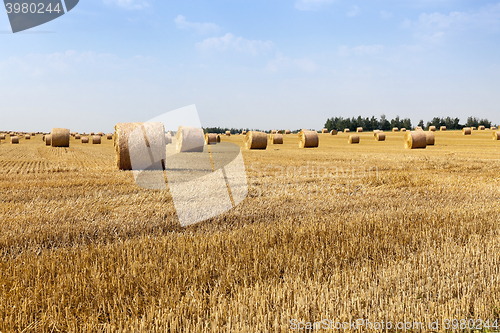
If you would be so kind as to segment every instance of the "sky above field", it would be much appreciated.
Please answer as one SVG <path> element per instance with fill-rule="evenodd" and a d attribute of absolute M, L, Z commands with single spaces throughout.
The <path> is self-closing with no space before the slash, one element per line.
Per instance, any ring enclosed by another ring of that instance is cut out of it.
<path fill-rule="evenodd" d="M 174 109 L 196 104 L 203 126 L 259 128 L 322 128 L 327 118 L 334 116 L 367 116 L 410 117 L 415 125 L 421 119 L 427 121 L 436 116 L 458 116 L 464 124 L 468 116 L 484 117 L 500 124 L 500 2 L 436 0 L 377 0 L 355 1 L 331 0 L 172 1 L 158 0 L 81 0 L 76 8 L 56 20 L 22 33 L 12 34 L 7 15 L 0 14 L 0 129 L 49 131 L 53 127 L 65 127 L 75 131 L 112 131 L 114 123 L 147 120 Z"/>

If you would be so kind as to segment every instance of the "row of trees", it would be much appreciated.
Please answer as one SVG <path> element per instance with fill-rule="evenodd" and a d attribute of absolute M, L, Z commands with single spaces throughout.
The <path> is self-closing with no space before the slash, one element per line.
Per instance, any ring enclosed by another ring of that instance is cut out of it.
<path fill-rule="evenodd" d="M 366 118 L 362 118 L 361 116 L 349 118 L 337 117 L 328 118 L 324 127 L 330 131 L 334 129 L 337 130 L 342 131 L 347 128 L 354 132 L 358 127 L 362 127 L 366 131 L 378 130 L 390 131 L 393 127 L 402 128 L 413 129 L 411 121 L 408 117 L 401 120 L 399 116 L 389 121 L 384 114 L 382 115 L 379 121 L 376 117 Z M 444 125 L 450 130 L 460 130 L 465 127 L 475 127 L 484 126 L 487 128 L 492 126 L 492 122 L 487 119 L 481 119 L 474 117 L 468 117 L 466 124 L 462 125 L 459 118 L 454 118 L 448 117 L 444 118 L 434 117 L 431 121 L 427 122 L 427 126 L 425 126 L 424 120 L 420 120 L 418 126 L 427 129 L 431 126 L 436 126 L 437 129 Z"/>
<path fill-rule="evenodd" d="M 394 127 L 412 129 L 412 124 L 410 118 L 400 119 L 399 115 L 395 119 L 388 120 L 385 115 L 382 115 L 379 121 L 376 117 L 367 118 L 363 118 L 360 116 L 351 118 L 335 117 L 329 118 L 326 122 L 324 127 L 330 131 L 334 129 L 342 131 L 345 129 L 349 129 L 355 132 L 358 127 L 362 127 L 365 131 L 370 131 L 378 129 L 380 130 L 389 131 Z"/>

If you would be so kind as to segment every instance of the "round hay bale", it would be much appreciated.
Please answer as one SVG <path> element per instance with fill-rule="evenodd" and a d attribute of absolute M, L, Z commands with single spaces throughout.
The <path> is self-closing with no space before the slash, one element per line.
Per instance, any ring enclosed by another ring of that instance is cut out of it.
<path fill-rule="evenodd" d="M 278 130 L 277 134 L 283 134 L 283 131 L 282 130 Z"/>
<path fill-rule="evenodd" d="M 447 129 L 447 127 L 445 126 L 441 126 L 440 129 L 440 131 L 446 131 Z"/>
<path fill-rule="evenodd" d="M 80 134 L 75 134 L 74 139 L 76 140 L 80 140 L 81 138 Z"/>
<path fill-rule="evenodd" d="M 283 144 L 283 134 L 282 134 L 276 133 L 278 134 L 271 134 L 270 137 L 270 143 L 273 144 Z"/>
<path fill-rule="evenodd" d="M 91 132 L 90 135 L 93 136 L 96 134 L 93 132 Z"/>
<path fill-rule="evenodd" d="M 485 130 L 485 126 L 480 126 L 479 125 L 478 130 L 483 131 Z"/>
<path fill-rule="evenodd" d="M 363 132 L 363 128 L 362 127 L 358 127 L 356 131 L 358 133 L 362 133 Z"/>
<path fill-rule="evenodd" d="M 107 140 L 112 140 L 113 138 L 113 134 L 109 133 L 106 135 Z"/>
<path fill-rule="evenodd" d="M 35 132 L 31 132 L 30 135 L 31 137 L 35 137 L 36 135 L 36 133 Z"/>
<path fill-rule="evenodd" d="M 150 123 L 119 123 L 115 125 L 114 145 L 116 156 L 116 163 L 119 170 L 132 170 L 132 164 L 130 155 L 130 151 L 138 147 L 143 147 L 144 141 L 139 141 L 129 140 L 131 134 L 137 134 L 136 130 L 140 129 L 147 135 L 144 139 L 146 143 L 159 142 L 164 144 L 165 140 L 164 136 L 165 130 L 163 123 L 152 122 Z M 166 154 L 165 149 L 162 151 Z"/>
<path fill-rule="evenodd" d="M 246 135 L 247 131 L 242 131 L 241 135 L 242 133 L 242 135 Z"/>
<path fill-rule="evenodd" d="M 328 129 L 327 128 L 323 128 L 322 131 L 323 135 L 324 134 L 328 133 Z"/>
<path fill-rule="evenodd" d="M 299 148 L 315 148 L 319 146 L 319 137 L 317 132 L 315 131 L 310 131 L 302 129 L 299 134 Z"/>
<path fill-rule="evenodd" d="M 272 129 L 271 134 L 276 134 L 277 132 L 277 130 L 273 130 Z"/>
<path fill-rule="evenodd" d="M 403 132 L 407 132 L 407 129 L 405 128 L 401 128 L 401 130 L 399 131 Z"/>
<path fill-rule="evenodd" d="M 82 144 L 88 144 L 89 142 L 89 137 L 87 136 L 82 136 L 81 139 Z"/>
<path fill-rule="evenodd" d="M 97 135 L 102 137 L 103 135 L 104 137 L 104 133 L 102 132 L 98 132 Z"/>
<path fill-rule="evenodd" d="M 205 143 L 205 139 L 203 131 L 201 128 L 190 127 L 186 127 L 180 126 L 177 133 L 177 144 L 176 146 L 177 152 L 203 152 L 204 145 Z"/>
<path fill-rule="evenodd" d="M 376 134 L 381 132 L 381 130 L 373 130 L 373 133 L 374 136 L 375 138 Z"/>
<path fill-rule="evenodd" d="M 230 131 L 226 131 L 225 134 L 227 136 L 231 136 L 231 132 Z"/>
<path fill-rule="evenodd" d="M 493 140 L 500 140 L 500 133 L 498 130 L 497 132 L 493 132 Z"/>
<path fill-rule="evenodd" d="M 338 133 L 338 131 L 337 130 L 334 130 L 330 131 L 330 134 L 333 135 L 337 135 Z"/>
<path fill-rule="evenodd" d="M 244 143 L 246 148 L 249 149 L 266 149 L 267 147 L 267 134 L 262 132 L 254 131 L 248 131 L 244 139 Z"/>
<path fill-rule="evenodd" d="M 429 129 L 429 131 L 435 132 L 436 130 L 436 126 L 430 126 Z"/>
<path fill-rule="evenodd" d="M 498 129 L 496 127 L 492 127 L 490 128 L 492 131 L 496 131 Z"/>
<path fill-rule="evenodd" d="M 375 134 L 375 140 L 378 141 L 385 141 L 386 137 L 385 133 L 379 132 Z"/>
<path fill-rule="evenodd" d="M 171 132 L 167 132 L 166 134 L 165 132 L 165 141 L 166 145 L 171 144 L 172 144 L 172 134 Z"/>
<path fill-rule="evenodd" d="M 344 128 L 344 133 L 349 133 L 350 131 L 350 129 L 346 128 L 345 130 Z"/>
<path fill-rule="evenodd" d="M 52 136 L 53 135 L 49 134 L 45 136 L 45 140 L 46 146 L 51 146 L 52 140 Z"/>
<path fill-rule="evenodd" d="M 287 129 L 286 131 L 285 129 L 285 134 L 290 134 L 291 132 L 291 130 Z"/>
<path fill-rule="evenodd" d="M 462 129 L 463 135 L 471 135 L 472 133 L 472 129 L 469 127 L 464 128 Z"/>
<path fill-rule="evenodd" d="M 410 131 L 405 134 L 404 143 L 405 141 L 405 148 L 408 149 L 419 149 L 426 148 L 427 144 L 427 142 L 426 133 L 422 131 Z"/>
<path fill-rule="evenodd" d="M 477 130 L 477 127 L 472 127 L 471 130 L 473 131 Z"/>
<path fill-rule="evenodd" d="M 392 132 L 399 132 L 399 128 L 395 127 L 392 129 Z"/>
<path fill-rule="evenodd" d="M 221 141 L 221 135 L 217 135 L 217 143 L 220 143 Z"/>
<path fill-rule="evenodd" d="M 0 140 L 5 140 L 6 137 L 5 134 L 1 134 L 0 136 Z"/>
<path fill-rule="evenodd" d="M 435 136 L 433 132 L 426 132 L 426 144 L 427 146 L 434 145 L 435 143 Z"/>
<path fill-rule="evenodd" d="M 99 135 L 96 135 L 92 136 L 92 144 L 101 144 L 101 136 Z"/>
<path fill-rule="evenodd" d="M 11 136 L 11 144 L 19 144 L 19 137 L 17 136 Z"/>
<path fill-rule="evenodd" d="M 214 144 L 218 143 L 217 142 L 217 134 L 213 133 L 208 133 L 206 134 L 205 135 L 205 141 L 207 145 Z"/>
<path fill-rule="evenodd" d="M 348 143 L 351 144 L 359 144 L 360 140 L 360 137 L 357 135 L 350 135 L 348 139 Z"/>
<path fill-rule="evenodd" d="M 30 140 L 31 139 L 31 135 L 30 134 L 26 134 L 25 136 L 25 140 Z"/>
<path fill-rule="evenodd" d="M 52 143 L 51 144 L 52 147 L 69 147 L 70 135 L 70 131 L 69 129 L 57 128 L 53 128 L 51 134 L 51 139 Z"/>

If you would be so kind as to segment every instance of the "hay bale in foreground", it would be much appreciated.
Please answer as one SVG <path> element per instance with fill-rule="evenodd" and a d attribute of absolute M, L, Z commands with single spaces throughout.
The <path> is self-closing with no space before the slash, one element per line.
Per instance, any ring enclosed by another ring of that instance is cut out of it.
<path fill-rule="evenodd" d="M 404 143 L 405 141 L 405 148 L 408 149 L 425 149 L 427 145 L 427 142 L 426 133 L 422 131 L 410 131 L 405 134 Z"/>
<path fill-rule="evenodd" d="M 203 152 L 205 142 L 205 138 L 203 130 L 202 128 L 188 127 L 180 126 L 177 133 L 177 141 L 176 148 L 177 152 Z"/>
<path fill-rule="evenodd" d="M 92 144 L 101 144 L 101 136 L 99 135 L 96 135 L 92 136 Z"/>
<path fill-rule="evenodd" d="M 338 133 L 338 131 L 337 130 L 334 130 L 330 131 L 330 134 L 333 135 L 337 135 Z"/>
<path fill-rule="evenodd" d="M 25 136 L 25 140 L 30 140 L 31 139 L 31 135 L 30 134 L 26 134 Z"/>
<path fill-rule="evenodd" d="M 462 129 L 463 135 L 471 135 L 472 133 L 472 129 L 469 127 L 464 128 Z"/>
<path fill-rule="evenodd" d="M 45 136 L 45 140 L 46 146 L 51 146 L 52 140 L 52 136 L 53 135 L 49 134 Z"/>
<path fill-rule="evenodd" d="M 433 132 L 426 132 L 426 144 L 427 146 L 434 145 L 435 143 L 435 136 Z"/>
<path fill-rule="evenodd" d="M 255 131 L 248 131 L 244 139 L 244 142 L 246 149 L 266 149 L 268 141 L 266 133 Z"/>
<path fill-rule="evenodd" d="M 395 127 L 392 129 L 392 132 L 399 132 L 399 128 Z"/>
<path fill-rule="evenodd" d="M 319 146 L 319 137 L 317 132 L 315 131 L 310 131 L 302 129 L 299 134 L 299 148 L 315 148 Z"/>
<path fill-rule="evenodd" d="M 322 134 L 324 134 L 328 133 L 328 129 L 327 128 L 323 128 L 322 130 Z"/>
<path fill-rule="evenodd" d="M 285 134 L 290 134 L 291 132 L 291 130 L 287 129 L 286 131 L 285 129 Z"/>
<path fill-rule="evenodd" d="M 447 129 L 447 127 L 445 126 L 441 126 L 440 129 L 440 131 L 446 131 Z"/>
<path fill-rule="evenodd" d="M 208 145 L 212 144 L 216 144 L 217 142 L 217 134 L 213 133 L 208 133 L 206 134 L 205 135 L 205 143 Z"/>
<path fill-rule="evenodd" d="M 359 144 L 360 140 L 360 137 L 357 135 L 350 135 L 348 139 L 348 143 L 351 144 Z"/>
<path fill-rule="evenodd" d="M 500 133 L 498 130 L 497 132 L 493 132 L 493 140 L 500 140 Z"/>
<path fill-rule="evenodd" d="M 436 130 L 436 126 L 430 126 L 429 129 L 429 131 L 435 132 Z"/>
<path fill-rule="evenodd" d="M 356 131 L 358 133 L 362 133 L 363 132 L 363 128 L 362 127 L 358 127 Z"/>
<path fill-rule="evenodd" d="M 350 133 L 350 129 L 346 128 L 345 130 L 344 128 L 344 133 Z"/>
<path fill-rule="evenodd" d="M 375 140 L 378 141 L 385 141 L 386 137 L 385 133 L 379 132 L 375 134 Z"/>
<path fill-rule="evenodd" d="M 11 136 L 11 144 L 19 144 L 19 137 L 17 136 Z"/>
<path fill-rule="evenodd" d="M 69 147 L 70 141 L 70 131 L 69 129 L 59 128 L 53 128 L 51 132 L 51 142 L 52 140 L 51 146 L 54 147 Z"/>
<path fill-rule="evenodd" d="M 269 140 L 271 144 L 283 144 L 283 135 L 278 133 L 276 134 L 271 134 L 269 138 L 271 140 Z"/>
<path fill-rule="evenodd" d="M 81 140 L 82 144 L 88 144 L 89 142 L 89 138 L 88 136 L 85 136 L 81 137 Z"/>

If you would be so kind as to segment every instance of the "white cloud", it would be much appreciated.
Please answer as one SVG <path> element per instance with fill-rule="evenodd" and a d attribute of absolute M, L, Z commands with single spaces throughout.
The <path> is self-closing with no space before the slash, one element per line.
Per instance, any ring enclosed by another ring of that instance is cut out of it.
<path fill-rule="evenodd" d="M 345 14 L 349 17 L 353 17 L 357 16 L 360 12 L 360 8 L 356 5 L 352 6 L 351 9 Z"/>
<path fill-rule="evenodd" d="M 317 67 L 314 61 L 307 59 L 293 59 L 289 57 L 285 56 L 281 53 L 277 51 L 276 58 L 268 63 L 267 69 L 273 72 L 276 72 L 284 70 L 289 70 L 294 69 L 306 72 L 311 73 L 315 71 Z"/>
<path fill-rule="evenodd" d="M 349 47 L 345 45 L 343 45 L 338 48 L 338 55 L 344 57 L 352 55 L 362 56 L 363 55 L 374 55 L 382 53 L 384 49 L 384 45 L 362 45 L 354 47 Z"/>
<path fill-rule="evenodd" d="M 132 10 L 140 10 L 150 6 L 148 1 L 142 0 L 104 0 L 105 5 L 106 4 L 113 4 L 125 9 Z"/>
<path fill-rule="evenodd" d="M 213 23 L 205 23 L 191 22 L 187 21 L 185 17 L 182 15 L 178 15 L 174 20 L 178 29 L 189 30 L 193 30 L 200 34 L 205 34 L 216 33 L 220 30 L 219 26 Z"/>
<path fill-rule="evenodd" d="M 309 11 L 313 11 L 318 10 L 334 2 L 336 0 L 296 0 L 295 7 L 296 9 L 300 10 Z"/>
<path fill-rule="evenodd" d="M 389 19 L 393 17 L 393 13 L 392 12 L 388 12 L 388 11 L 383 10 L 381 11 L 380 12 L 380 17 L 385 20 Z"/>
<path fill-rule="evenodd" d="M 199 43 L 196 44 L 196 46 L 199 50 L 204 52 L 211 51 L 226 51 L 231 50 L 254 55 L 258 55 L 266 52 L 274 47 L 274 43 L 272 41 L 250 40 L 246 39 L 242 37 L 237 37 L 230 33 L 228 33 L 221 37 L 216 37 L 208 38 Z"/>

